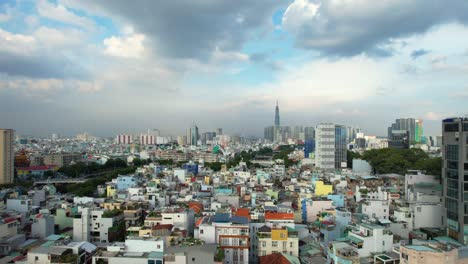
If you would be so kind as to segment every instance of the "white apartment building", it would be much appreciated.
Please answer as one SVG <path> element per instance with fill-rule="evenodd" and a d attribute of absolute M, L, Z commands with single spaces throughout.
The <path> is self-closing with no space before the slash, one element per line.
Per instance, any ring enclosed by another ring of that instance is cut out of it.
<path fill-rule="evenodd" d="M 389 204 L 390 204 L 388 200 L 366 200 L 366 201 L 362 203 L 362 213 L 367 215 L 369 218 L 380 219 L 389 219 Z"/>
<path fill-rule="evenodd" d="M 393 235 L 389 230 L 385 230 L 383 226 L 373 224 L 365 223 L 358 224 L 358 228 L 348 233 L 348 238 L 350 239 L 350 243 L 358 250 L 360 258 L 370 256 L 374 253 L 384 252 L 388 252 L 392 250 L 393 242 Z"/>
<path fill-rule="evenodd" d="M 117 226 L 118 223 L 124 219 L 123 214 L 112 216 L 107 217 L 104 215 L 106 211 L 102 209 L 93 209 L 84 207 L 86 208 L 79 208 L 80 213 L 79 218 L 73 218 L 73 241 L 80 241 L 97 242 L 106 243 L 110 242 L 109 239 L 109 229 L 112 227 Z"/>

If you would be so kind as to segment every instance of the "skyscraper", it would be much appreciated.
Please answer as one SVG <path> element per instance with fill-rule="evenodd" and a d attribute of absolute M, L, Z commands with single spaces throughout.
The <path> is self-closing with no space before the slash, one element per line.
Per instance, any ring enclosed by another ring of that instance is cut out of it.
<path fill-rule="evenodd" d="M 422 125 L 423 121 L 419 119 L 419 120 L 412 118 L 400 118 L 395 120 L 395 124 L 394 122 L 388 129 L 388 137 L 389 141 L 393 136 L 393 131 L 398 131 L 397 134 L 401 134 L 402 132 L 406 130 L 409 134 L 409 139 L 408 137 L 409 144 L 420 143 L 421 143 L 421 139 L 423 134 L 423 130 Z"/>
<path fill-rule="evenodd" d="M 275 127 L 280 127 L 280 119 L 279 110 L 278 101 L 276 102 L 275 115 Z"/>
<path fill-rule="evenodd" d="M 200 138 L 199 134 L 198 127 L 194 124 L 190 129 L 190 144 L 192 145 L 196 145 L 198 144 L 199 136 Z"/>
<path fill-rule="evenodd" d="M 468 244 L 468 146 L 468 118 L 450 118 L 443 120 L 442 124 L 443 134 L 442 155 L 443 159 L 442 178 L 444 203 L 446 211 L 446 222 L 448 229 L 448 235 L 462 243 Z"/>
<path fill-rule="evenodd" d="M 319 124 L 316 128 L 315 132 L 316 137 L 315 160 L 316 166 L 322 169 L 331 170 L 331 169 L 340 168 L 346 167 L 347 157 L 347 130 L 345 126 L 334 124 L 327 123 L 323 124 Z"/>
<path fill-rule="evenodd" d="M 0 184 L 4 184 L 13 183 L 14 175 L 14 130 L 10 129 L 0 129 Z"/>

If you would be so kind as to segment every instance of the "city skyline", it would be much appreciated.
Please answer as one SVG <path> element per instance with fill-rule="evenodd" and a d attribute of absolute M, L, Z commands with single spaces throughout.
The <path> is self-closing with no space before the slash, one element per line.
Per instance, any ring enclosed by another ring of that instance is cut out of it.
<path fill-rule="evenodd" d="M 261 136 L 263 128 L 272 122 L 271 106 L 277 98 L 281 102 L 282 124 L 314 124 L 329 122 L 358 126 L 372 134 L 385 136 L 388 121 L 402 117 L 411 117 L 424 120 L 426 135 L 440 135 L 440 120 L 447 117 L 465 115 L 468 49 L 467 4 L 460 0 L 450 2 L 435 0 L 431 6 L 422 1 L 401 1 L 380 3 L 375 1 L 326 1 L 320 0 L 215 2 L 211 3 L 187 1 L 162 3 L 145 1 L 135 4 L 124 1 L 23 1 L 7 0 L 0 3 L 0 121 L 3 127 L 10 127 L 22 134 L 46 135 L 51 133 L 74 134 L 85 131 L 102 136 L 124 131 L 142 130 L 148 127 L 164 127 L 169 134 L 183 134 L 189 120 L 196 120 L 200 128 L 224 127 L 227 132 Z M 148 17 L 146 9 L 156 12 Z M 402 13 L 391 11 L 395 9 L 407 11 Z"/>

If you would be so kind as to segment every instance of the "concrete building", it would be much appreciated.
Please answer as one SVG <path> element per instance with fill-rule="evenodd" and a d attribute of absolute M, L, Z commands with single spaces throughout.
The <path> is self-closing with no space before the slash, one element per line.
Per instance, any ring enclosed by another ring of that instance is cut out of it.
<path fill-rule="evenodd" d="M 214 258 L 217 251 L 217 244 L 204 244 L 206 245 L 182 246 L 172 246 L 167 248 L 164 252 L 164 264 L 181 264 L 204 263 L 214 263 Z"/>
<path fill-rule="evenodd" d="M 439 264 L 451 263 L 458 264 L 464 264 L 468 263 L 468 259 L 466 255 L 466 248 L 462 247 L 463 245 L 452 239 L 445 237 L 437 237 L 429 241 L 425 240 L 413 240 L 413 244 L 409 245 L 400 246 L 399 250 L 401 264 L 426 264 L 424 263 Z"/>
<path fill-rule="evenodd" d="M 389 219 L 389 204 L 390 204 L 388 200 L 367 200 L 362 203 L 362 213 L 367 215 L 369 218 L 380 219 Z"/>
<path fill-rule="evenodd" d="M 327 123 L 323 123 L 318 125 L 315 130 L 316 140 L 316 144 L 315 159 L 316 167 L 327 170 L 332 170 L 338 168 L 342 168 L 346 167 L 347 159 L 347 142 L 346 127 L 339 125 Z"/>
<path fill-rule="evenodd" d="M 0 129 L 0 184 L 6 184 L 13 183 L 14 179 L 14 130 L 10 129 Z"/>
<path fill-rule="evenodd" d="M 361 258 L 371 256 L 373 253 L 388 252 L 392 250 L 393 242 L 393 234 L 382 226 L 374 224 L 366 223 L 359 224 L 357 229 L 355 229 L 348 233 L 348 238 L 350 239 L 350 243 L 356 248 Z"/>
<path fill-rule="evenodd" d="M 443 142 L 442 151 L 443 163 L 442 178 L 444 202 L 446 208 L 446 212 L 448 231 L 448 235 L 462 243 L 468 244 L 468 183 L 465 185 L 466 176 L 468 173 L 468 118 L 451 118 L 443 120 Z"/>
<path fill-rule="evenodd" d="M 60 153 L 58 154 L 49 154 L 44 156 L 44 164 L 47 165 L 56 165 L 59 167 L 61 167 L 69 165 L 73 162 L 77 162 L 82 160 L 83 158 L 81 154 L 75 153 Z"/>
<path fill-rule="evenodd" d="M 50 235 L 54 234 L 54 224 L 55 226 L 54 217 L 51 215 L 39 214 L 33 219 L 33 222 L 31 226 L 31 236 L 35 238 L 39 238 L 43 239 L 49 236 Z"/>
<path fill-rule="evenodd" d="M 117 214 L 111 213 L 114 211 L 107 211 L 100 209 L 85 208 L 87 207 L 79 209 L 80 213 L 73 220 L 73 241 L 83 241 L 94 242 L 107 243 L 112 242 L 113 239 L 111 229 L 117 229 L 120 224 L 123 231 L 125 227 L 124 220 L 124 214 Z M 122 230 L 116 230 L 117 232 Z"/>
<path fill-rule="evenodd" d="M 280 252 L 284 254 L 290 255 L 298 257 L 299 255 L 299 242 L 298 233 L 293 229 L 285 227 L 279 228 L 275 227 L 271 228 L 266 225 L 258 229 L 258 253 L 260 257 L 263 256 L 269 255 L 273 253 Z"/>

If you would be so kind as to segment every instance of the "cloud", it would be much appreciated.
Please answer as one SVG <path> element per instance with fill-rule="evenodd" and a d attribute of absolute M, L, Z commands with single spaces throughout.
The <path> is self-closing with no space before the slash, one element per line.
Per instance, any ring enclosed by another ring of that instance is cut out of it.
<path fill-rule="evenodd" d="M 80 33 L 73 30 L 64 32 L 44 27 L 41 27 L 31 35 L 16 34 L 0 29 L 0 73 L 4 73 L 16 76 L 23 76 L 35 78 L 83 78 L 88 74 L 75 56 L 67 54 L 64 48 L 68 47 L 73 50 L 76 55 L 79 55 L 80 49 L 74 49 L 77 45 L 82 44 L 82 39 Z"/>
<path fill-rule="evenodd" d="M 386 1 L 364 0 L 295 0 L 286 10 L 283 17 L 283 28 L 294 35 L 296 39 L 296 45 L 301 48 L 317 50 L 329 55 L 350 56 L 363 53 L 371 54 L 381 45 L 390 42 L 394 39 L 425 32 L 435 25 L 456 21 L 463 23 L 468 22 L 468 2 L 461 0 L 454 0 L 449 3 L 444 0 L 420 0 L 410 1 L 404 0 Z"/>
<path fill-rule="evenodd" d="M 414 60 L 420 57 L 430 53 L 431 51 L 423 49 L 418 49 L 420 50 L 414 50 L 411 54 L 411 58 Z"/>
<path fill-rule="evenodd" d="M 133 34 L 128 36 L 118 37 L 112 36 L 112 37 L 104 39 L 105 53 L 110 54 L 108 55 L 127 58 L 139 58 L 144 54 L 145 50 L 143 43 L 146 37 L 142 34 Z"/>
<path fill-rule="evenodd" d="M 253 35 L 265 28 L 273 30 L 273 25 L 271 18 L 276 9 L 285 4 L 278 1 L 265 0 L 253 1 L 248 0 L 228 1 L 209 0 L 199 1 L 186 0 L 178 1 L 157 1 L 147 0 L 136 3 L 123 0 L 84 1 L 61 1 L 62 4 L 91 13 L 108 16 L 123 25 L 130 26 L 138 32 L 147 36 L 154 49 L 162 56 L 183 59 L 194 59 L 208 61 L 217 48 L 224 52 L 235 52 L 240 50 L 245 42 Z"/>
<path fill-rule="evenodd" d="M 61 4 L 56 4 L 52 3 L 47 0 L 39 0 L 36 6 L 38 12 L 40 16 L 45 17 L 49 19 L 59 21 L 63 23 L 83 28 L 89 30 L 94 30 L 96 24 L 92 20 L 85 17 L 80 16 L 74 13 Z"/>

